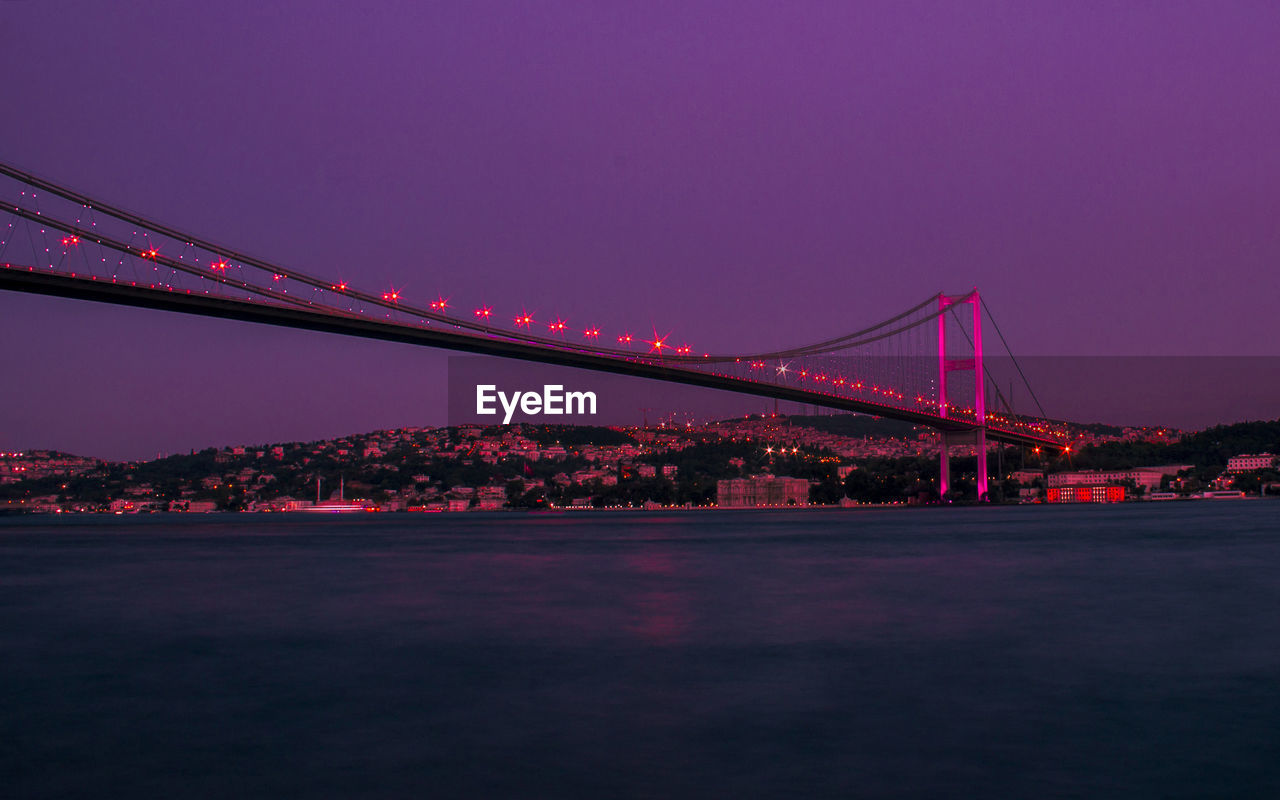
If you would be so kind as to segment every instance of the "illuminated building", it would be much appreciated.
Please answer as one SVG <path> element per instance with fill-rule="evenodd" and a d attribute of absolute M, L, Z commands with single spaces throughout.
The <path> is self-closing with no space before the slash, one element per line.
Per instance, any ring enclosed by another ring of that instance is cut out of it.
<path fill-rule="evenodd" d="M 1276 464 L 1277 456 L 1269 453 L 1245 454 L 1229 458 L 1226 471 L 1234 473 L 1244 472 L 1253 470 L 1270 468 Z"/>
<path fill-rule="evenodd" d="M 1046 497 L 1047 503 L 1102 503 L 1123 502 L 1126 498 L 1126 490 L 1124 486 L 1118 485 L 1069 485 L 1048 488 Z"/>
<path fill-rule="evenodd" d="M 758 477 L 718 480 L 717 485 L 717 503 L 722 508 L 739 508 L 769 506 L 803 506 L 808 504 L 809 490 L 809 482 L 804 479 L 767 475 Z"/>
<path fill-rule="evenodd" d="M 1150 490 L 1159 489 L 1164 476 L 1176 476 L 1180 471 L 1191 469 L 1193 465 L 1166 465 L 1164 466 L 1142 467 L 1126 470 L 1101 471 L 1091 470 L 1051 473 L 1047 475 L 1047 484 L 1049 488 L 1066 486 L 1111 484 L 1131 480 L 1138 486 L 1143 486 Z"/>

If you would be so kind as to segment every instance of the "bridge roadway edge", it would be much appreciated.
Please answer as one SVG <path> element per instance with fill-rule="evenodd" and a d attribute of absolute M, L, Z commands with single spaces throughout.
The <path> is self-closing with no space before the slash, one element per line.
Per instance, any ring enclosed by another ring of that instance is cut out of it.
<path fill-rule="evenodd" d="M 637 361 L 627 361 L 587 352 L 548 349 L 526 343 L 488 338 L 460 333 L 290 307 L 245 302 L 201 293 L 154 289 L 121 283 L 31 271 L 14 266 L 0 269 L 0 290 L 13 291 L 235 320 L 544 363 L 703 387 L 901 420 L 955 433 L 976 429 L 962 420 L 946 420 L 932 415 L 790 387 Z M 1013 431 L 987 427 L 987 438 L 1011 444 L 1062 449 L 1062 442 Z"/>

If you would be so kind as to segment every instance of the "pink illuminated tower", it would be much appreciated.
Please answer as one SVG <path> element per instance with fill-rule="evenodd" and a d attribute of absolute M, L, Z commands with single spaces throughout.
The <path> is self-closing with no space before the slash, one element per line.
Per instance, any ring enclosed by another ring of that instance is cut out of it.
<path fill-rule="evenodd" d="M 956 432 L 940 431 L 940 494 L 944 498 L 950 487 L 949 445 L 974 441 L 977 458 L 977 494 L 980 502 L 986 502 L 988 493 L 987 457 L 985 431 L 985 387 L 981 330 L 981 303 L 977 288 L 966 295 L 960 296 L 939 295 L 938 336 L 939 379 L 938 388 L 938 408 L 940 417 L 949 418 L 949 404 L 947 390 L 948 372 L 971 369 L 974 373 L 974 411 L 976 427 L 972 431 Z M 966 303 L 972 305 L 972 358 L 949 358 L 947 350 L 946 323 L 947 312 L 953 306 Z"/>

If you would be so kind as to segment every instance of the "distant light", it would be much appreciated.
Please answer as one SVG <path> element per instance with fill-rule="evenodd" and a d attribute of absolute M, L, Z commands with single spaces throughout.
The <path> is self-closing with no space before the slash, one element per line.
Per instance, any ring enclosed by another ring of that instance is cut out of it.
<path fill-rule="evenodd" d="M 646 344 L 650 345 L 650 352 L 655 352 L 661 354 L 662 348 L 669 348 L 670 346 L 666 344 L 666 339 L 671 335 L 669 334 L 660 337 L 658 336 L 655 329 L 654 334 L 654 339 L 650 340 L 644 340 Z"/>

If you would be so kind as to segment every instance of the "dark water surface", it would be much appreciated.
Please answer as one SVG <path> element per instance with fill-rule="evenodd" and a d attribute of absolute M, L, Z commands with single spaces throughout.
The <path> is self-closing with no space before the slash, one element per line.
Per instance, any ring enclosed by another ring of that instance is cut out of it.
<path fill-rule="evenodd" d="M 7 797 L 1205 797 L 1280 797 L 1280 501 L 1200 502 L 1107 507 L 527 515 L 379 515 L 325 518 L 277 515 L 0 519 L 0 794 Z"/>

